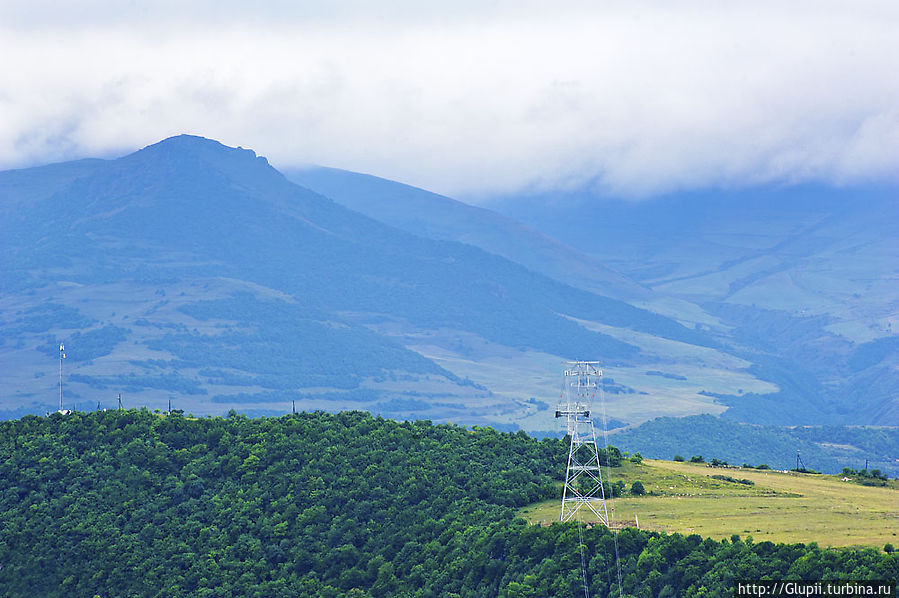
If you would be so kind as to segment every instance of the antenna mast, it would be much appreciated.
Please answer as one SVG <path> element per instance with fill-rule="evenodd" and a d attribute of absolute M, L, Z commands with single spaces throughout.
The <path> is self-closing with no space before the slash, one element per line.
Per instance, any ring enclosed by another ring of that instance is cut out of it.
<path fill-rule="evenodd" d="M 66 358 L 64 344 L 61 343 L 59 347 L 59 411 L 62 412 L 63 410 L 63 360 Z"/>
<path fill-rule="evenodd" d="M 556 418 L 567 418 L 567 432 L 570 437 L 570 446 L 560 514 L 560 521 L 570 521 L 582 507 L 586 506 L 601 524 L 608 526 L 609 522 L 603 487 L 599 455 L 591 413 L 592 401 L 595 396 L 602 374 L 597 361 L 577 361 L 568 363 L 568 368 L 564 373 L 564 381 L 559 406 L 555 413 Z"/>

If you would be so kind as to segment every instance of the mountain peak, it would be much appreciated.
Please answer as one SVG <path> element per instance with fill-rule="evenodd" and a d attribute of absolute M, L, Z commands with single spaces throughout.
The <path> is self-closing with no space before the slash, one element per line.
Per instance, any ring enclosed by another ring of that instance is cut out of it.
<path fill-rule="evenodd" d="M 179 134 L 164 139 L 145 147 L 141 151 L 153 148 L 162 148 L 193 151 L 205 149 L 209 150 L 228 151 L 238 151 L 247 153 L 253 157 L 256 157 L 256 153 L 252 150 L 248 150 L 240 147 L 234 148 L 223 144 L 217 140 L 197 135 L 189 134 Z"/>
<path fill-rule="evenodd" d="M 267 159 L 256 154 L 253 150 L 240 147 L 232 147 L 225 145 L 218 141 L 200 136 L 187 134 L 179 134 L 147 146 L 135 153 L 137 155 L 155 154 L 164 155 L 183 155 L 187 154 L 205 158 L 228 156 L 233 159 L 248 160 L 259 160 L 268 165 Z"/>

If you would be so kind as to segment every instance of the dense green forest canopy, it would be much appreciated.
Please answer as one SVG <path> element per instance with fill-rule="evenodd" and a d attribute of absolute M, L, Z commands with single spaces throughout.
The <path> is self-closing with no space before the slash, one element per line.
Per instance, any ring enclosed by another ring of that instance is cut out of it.
<path fill-rule="evenodd" d="M 569 596 L 583 594 L 577 525 L 530 526 L 515 516 L 515 507 L 557 495 L 567 447 L 561 439 L 536 439 L 489 429 L 390 421 L 359 412 L 298 414 L 275 418 L 250 419 L 233 413 L 225 418 L 192 419 L 176 413 L 162 418 L 143 409 L 25 418 L 0 423 L 0 595 L 9 596 L 435 596 Z M 733 578 L 895 579 L 899 570 L 899 555 L 872 550 L 822 550 L 814 545 L 779 545 L 736 538 L 720 542 L 695 536 L 667 535 L 627 529 L 615 535 L 599 527 L 581 530 L 591 596 L 617 595 L 616 539 L 624 593 L 632 596 L 731 595 Z"/>

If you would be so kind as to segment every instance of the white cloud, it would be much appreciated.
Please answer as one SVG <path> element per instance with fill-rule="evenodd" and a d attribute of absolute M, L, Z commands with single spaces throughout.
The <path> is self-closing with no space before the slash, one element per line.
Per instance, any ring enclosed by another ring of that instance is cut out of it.
<path fill-rule="evenodd" d="M 537 185 L 552 187 L 596 180 L 616 193 L 639 195 L 685 187 L 813 180 L 848 182 L 896 177 L 899 170 L 899 6 L 892 2 L 613 3 L 571 2 L 562 10 L 546 2 L 447 3 L 440 10 L 421 2 L 267 3 L 263 8 L 247 2 L 156 2 L 122 10 L 123 3 L 96 0 L 65 9 L 53 4 L 7 1 L 0 10 L 0 77 L 0 168 L 85 156 L 121 154 L 178 132 L 190 132 L 255 149 L 279 166 L 313 162 L 373 173 L 451 194 L 479 195 Z"/>

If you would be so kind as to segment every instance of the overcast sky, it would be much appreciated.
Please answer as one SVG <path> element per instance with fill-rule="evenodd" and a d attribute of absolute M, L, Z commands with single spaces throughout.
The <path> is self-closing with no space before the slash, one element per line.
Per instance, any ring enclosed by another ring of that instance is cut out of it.
<path fill-rule="evenodd" d="M 409 2 L 172 0 L 160 2 L 0 0 L 0 169 L 92 156 L 116 157 L 180 132 L 191 133 L 254 149 L 278 168 L 313 163 L 366 172 L 469 199 L 531 187 L 569 187 L 593 180 L 608 192 L 636 197 L 684 188 L 810 181 L 851 184 L 899 177 L 899 2 L 829 1 L 661 2 L 557 2 L 497 1 Z"/>

